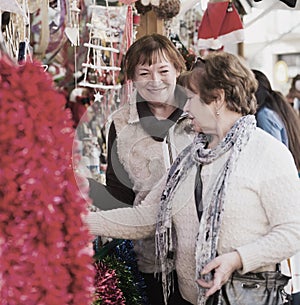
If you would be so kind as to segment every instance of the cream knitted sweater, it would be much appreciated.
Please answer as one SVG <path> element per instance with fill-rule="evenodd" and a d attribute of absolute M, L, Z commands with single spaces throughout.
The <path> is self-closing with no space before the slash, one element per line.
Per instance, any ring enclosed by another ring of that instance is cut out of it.
<path fill-rule="evenodd" d="M 229 252 L 235 249 L 239 252 L 243 265 L 242 273 L 253 271 L 274 270 L 274 265 L 300 251 L 300 183 L 295 165 L 290 153 L 284 145 L 261 129 L 257 128 L 249 142 L 240 155 L 235 170 L 232 174 L 229 182 L 222 225 L 218 243 L 218 253 L 221 254 Z M 194 182 L 197 168 L 193 168 L 174 194 L 172 205 L 173 222 L 176 230 L 178 242 L 176 261 L 176 267 L 181 295 L 192 304 L 196 304 L 197 294 L 195 267 L 195 244 L 199 225 L 194 198 Z M 108 211 L 92 212 L 85 218 L 92 234 L 119 238 L 138 239 L 154 235 L 160 195 L 164 185 L 162 181 L 146 198 L 142 204 L 133 208 L 120 209 Z M 223 155 L 220 159 L 202 168 L 203 191 L 203 204 L 209 201 L 213 184 L 216 176 L 224 163 L 227 155 Z"/>

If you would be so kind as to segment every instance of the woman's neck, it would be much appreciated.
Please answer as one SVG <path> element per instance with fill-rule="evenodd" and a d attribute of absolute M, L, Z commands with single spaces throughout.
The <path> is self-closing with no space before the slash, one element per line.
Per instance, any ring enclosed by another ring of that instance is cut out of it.
<path fill-rule="evenodd" d="M 242 116 L 241 114 L 231 111 L 227 112 L 224 112 L 222 116 L 218 117 L 216 134 L 212 135 L 211 136 L 211 140 L 208 146 L 209 148 L 213 148 L 215 147 L 222 141 L 233 126 Z"/>
<path fill-rule="evenodd" d="M 155 117 L 159 120 L 167 119 L 176 109 L 176 107 L 172 105 L 163 103 L 152 102 L 148 102 L 148 104 L 149 108 Z"/>

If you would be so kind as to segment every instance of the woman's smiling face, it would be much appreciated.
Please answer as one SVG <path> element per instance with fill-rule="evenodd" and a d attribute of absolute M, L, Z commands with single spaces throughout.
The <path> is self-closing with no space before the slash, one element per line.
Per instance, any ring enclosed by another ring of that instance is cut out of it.
<path fill-rule="evenodd" d="M 173 98 L 176 85 L 176 81 L 179 73 L 175 68 L 173 64 L 169 62 L 166 58 L 159 56 L 157 60 L 150 65 L 147 63 L 142 64 L 138 64 L 135 69 L 134 77 L 133 81 L 135 86 L 139 93 L 145 101 L 152 102 L 165 103 L 172 100 Z"/>

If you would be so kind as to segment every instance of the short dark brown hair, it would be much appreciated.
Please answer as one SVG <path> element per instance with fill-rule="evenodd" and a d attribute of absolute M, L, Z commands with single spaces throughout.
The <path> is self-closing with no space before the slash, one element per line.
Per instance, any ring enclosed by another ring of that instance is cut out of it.
<path fill-rule="evenodd" d="M 183 57 L 173 44 L 170 39 L 165 36 L 155 33 L 156 34 L 147 35 L 143 36 L 137 40 L 131 45 L 126 53 L 125 57 L 124 66 L 124 72 L 127 79 L 132 80 L 134 77 L 135 69 L 138 64 L 147 64 L 151 65 L 157 61 L 160 56 L 171 62 L 174 66 L 177 71 L 181 72 L 185 70 L 185 61 Z"/>

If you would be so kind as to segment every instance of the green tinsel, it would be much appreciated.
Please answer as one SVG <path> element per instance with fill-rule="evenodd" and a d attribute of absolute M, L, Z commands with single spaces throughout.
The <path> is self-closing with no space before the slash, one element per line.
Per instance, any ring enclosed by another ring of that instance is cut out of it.
<path fill-rule="evenodd" d="M 134 305 L 138 305 L 142 304 L 142 299 L 138 291 L 131 271 L 125 264 L 125 262 L 121 261 L 114 255 L 109 255 L 111 256 L 106 256 L 103 260 L 104 263 L 111 269 L 115 270 L 117 278 L 118 278 L 118 286 L 123 293 L 123 297 L 125 298 L 126 302 L 126 304 Z"/>
<path fill-rule="evenodd" d="M 94 300 L 92 305 L 109 305 L 107 304 L 114 305 L 125 305 L 125 300 L 123 296 L 123 293 L 118 286 L 118 279 L 115 271 L 110 268 L 102 261 L 95 261 L 94 266 L 96 270 L 95 283 L 95 287 Z"/>
<path fill-rule="evenodd" d="M 94 247 L 95 253 L 94 257 L 96 270 L 96 276 L 95 280 L 96 290 L 94 301 L 92 305 L 98 305 L 111 304 L 112 298 L 118 298 L 118 304 L 135 305 L 148 305 L 148 301 L 144 290 L 145 284 L 138 271 L 135 255 L 131 241 L 121 240 L 115 239 L 108 243 L 99 247 L 97 238 L 94 242 Z M 115 293 L 111 294 L 113 290 Z"/>

